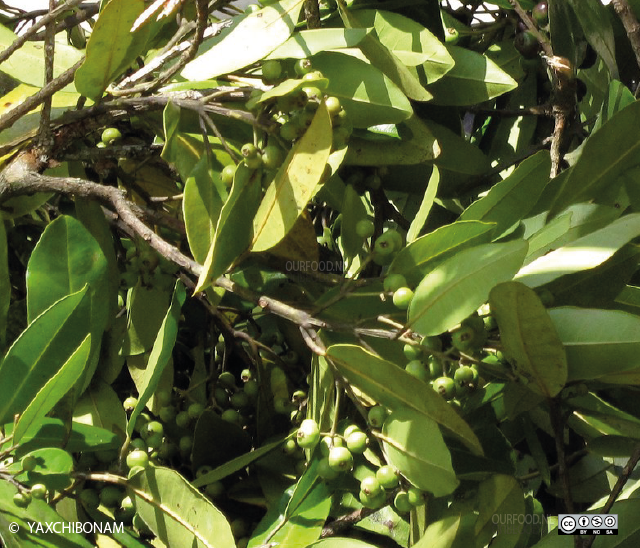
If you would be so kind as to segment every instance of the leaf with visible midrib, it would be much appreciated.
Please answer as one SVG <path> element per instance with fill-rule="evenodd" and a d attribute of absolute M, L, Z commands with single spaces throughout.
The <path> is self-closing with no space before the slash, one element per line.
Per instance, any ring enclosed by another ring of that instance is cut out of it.
<path fill-rule="evenodd" d="M 284 238 L 317 191 L 329 158 L 332 142 L 332 134 L 331 121 L 326 105 L 322 103 L 305 133 L 293 147 L 272 182 L 267 189 L 253 221 L 253 242 L 250 249 L 255 252 L 262 251 L 273 247 Z"/>
<path fill-rule="evenodd" d="M 507 282 L 494 287 L 489 298 L 491 309 L 498 323 L 504 355 L 513 366 L 519 377 L 526 382 L 529 388 L 549 398 L 556 396 L 567 382 L 567 360 L 563 345 L 545 308 L 535 291 L 518 282 Z"/>

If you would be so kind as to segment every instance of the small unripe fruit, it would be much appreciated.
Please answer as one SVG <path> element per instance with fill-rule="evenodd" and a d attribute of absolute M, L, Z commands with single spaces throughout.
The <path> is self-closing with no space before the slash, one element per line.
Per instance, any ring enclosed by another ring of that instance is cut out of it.
<path fill-rule="evenodd" d="M 230 187 L 231 188 L 237 168 L 236 164 L 229 164 L 224 167 L 221 172 L 221 180 L 225 186 Z"/>
<path fill-rule="evenodd" d="M 535 21 L 539 27 L 545 27 L 549 23 L 548 6 L 548 2 L 545 0 L 541 0 L 532 10 L 532 16 Z"/>
<path fill-rule="evenodd" d="M 320 433 L 318 425 L 316 421 L 312 419 L 304 419 L 302 422 L 296 434 L 296 441 L 299 446 L 304 449 L 311 449 L 320 441 Z"/>
<path fill-rule="evenodd" d="M 20 508 L 25 508 L 29 505 L 31 501 L 31 497 L 28 493 L 24 492 L 19 492 L 14 495 L 13 500 L 14 505 Z"/>
<path fill-rule="evenodd" d="M 342 438 L 338 437 L 325 436 L 321 440 L 320 444 L 320 448 L 322 456 L 328 457 L 329 454 L 332 447 L 343 447 L 344 445 Z"/>
<path fill-rule="evenodd" d="M 335 446 L 330 449 L 328 460 L 329 466 L 333 469 L 339 472 L 351 470 L 353 466 L 353 457 L 350 451 L 345 447 L 339 447 Z"/>
<path fill-rule="evenodd" d="M 398 513 L 403 514 L 407 513 L 411 511 L 413 507 L 409 501 L 407 492 L 403 491 L 399 491 L 395 496 L 394 501 L 394 506 L 398 512 Z"/>
<path fill-rule="evenodd" d="M 368 413 L 368 424 L 374 428 L 381 428 L 387 416 L 387 410 L 382 406 L 377 405 L 371 408 Z"/>
<path fill-rule="evenodd" d="M 191 420 L 191 419 L 187 411 L 180 411 L 176 416 L 176 417 L 175 421 L 178 427 L 182 428 L 186 428 L 189 424 Z"/>
<path fill-rule="evenodd" d="M 37 465 L 37 461 L 35 457 L 31 455 L 26 455 L 28 456 L 23 457 L 21 462 L 22 470 L 29 472 L 35 470 L 35 469 Z"/>
<path fill-rule="evenodd" d="M 399 274 L 390 274 L 385 277 L 383 284 L 383 288 L 385 292 L 394 292 L 403 287 L 407 287 L 407 280 L 403 275 Z"/>
<path fill-rule="evenodd" d="M 435 379 L 433 383 L 433 387 L 435 391 L 448 400 L 452 399 L 455 395 L 455 383 L 452 378 L 444 377 L 440 377 Z"/>
<path fill-rule="evenodd" d="M 79 495 L 79 499 L 85 508 L 90 509 L 96 509 L 100 504 L 100 498 L 98 494 L 95 489 L 88 488 L 81 491 Z"/>
<path fill-rule="evenodd" d="M 408 308 L 414 295 L 413 291 L 407 287 L 401 287 L 395 291 L 393 295 L 393 302 L 396 307 L 405 310 Z"/>
<path fill-rule="evenodd" d="M 470 383 L 474 377 L 474 373 L 471 367 L 465 365 L 458 368 L 454 373 L 454 379 L 457 383 L 464 384 Z"/>
<path fill-rule="evenodd" d="M 43 500 L 47 497 L 47 487 L 43 484 L 39 483 L 33 485 L 30 490 L 30 494 L 34 499 Z"/>
<path fill-rule="evenodd" d="M 379 482 L 375 476 L 366 476 L 361 482 L 360 489 L 365 493 L 370 496 L 375 496 L 383 491 L 383 490 Z"/>
<path fill-rule="evenodd" d="M 299 449 L 294 439 L 290 439 L 285 441 L 283 445 L 283 452 L 287 455 L 291 455 L 297 452 Z"/>
<path fill-rule="evenodd" d="M 205 488 L 205 494 L 211 498 L 215 498 L 220 496 L 224 494 L 225 490 L 224 486 L 221 481 L 217 481 L 207 485 Z"/>
<path fill-rule="evenodd" d="M 259 386 L 257 381 L 255 380 L 250 380 L 245 383 L 244 387 L 244 391 L 249 397 L 249 398 L 253 399 L 257 397 L 259 390 Z"/>
<path fill-rule="evenodd" d="M 167 390 L 161 390 L 155 394 L 155 398 L 157 402 L 160 406 L 166 406 L 170 404 L 172 399 L 172 396 L 171 391 Z"/>
<path fill-rule="evenodd" d="M 129 397 L 125 399 L 123 403 L 123 407 L 126 412 L 130 412 L 134 409 L 138 402 L 137 398 L 133 397 Z"/>
<path fill-rule="evenodd" d="M 397 250 L 395 244 L 395 238 L 389 235 L 389 231 L 379 236 L 376 240 L 374 246 L 374 252 L 378 255 L 384 257 L 389 256 Z"/>
<path fill-rule="evenodd" d="M 270 169 L 277 169 L 282 163 L 284 159 L 284 155 L 282 150 L 278 146 L 274 145 L 268 145 L 264 150 L 262 154 L 262 162 L 265 168 Z"/>
<path fill-rule="evenodd" d="M 476 337 L 476 331 L 471 327 L 467 325 L 462 325 L 461 327 L 452 332 L 452 345 L 458 350 L 464 352 L 470 349 L 473 345 L 475 341 Z"/>
<path fill-rule="evenodd" d="M 411 361 L 416 360 L 420 358 L 424 355 L 422 346 L 410 344 L 406 343 L 403 348 L 403 352 L 406 358 Z"/>
<path fill-rule="evenodd" d="M 408 501 L 411 505 L 415 507 L 420 506 L 425 503 L 425 493 L 421 490 L 417 488 L 412 486 L 407 490 Z"/>
<path fill-rule="evenodd" d="M 142 429 L 140 433 L 143 440 L 147 441 L 153 435 L 158 435 L 162 436 L 164 433 L 164 428 L 161 422 L 155 421 L 151 421 L 146 424 Z"/>
<path fill-rule="evenodd" d="M 270 82 L 277 81 L 282 75 L 282 66 L 279 60 L 267 60 L 262 62 L 262 76 L 265 81 Z"/>
<path fill-rule="evenodd" d="M 164 438 L 162 434 L 153 434 L 147 438 L 146 442 L 149 449 L 157 449 L 162 445 L 163 441 Z"/>
<path fill-rule="evenodd" d="M 385 504 L 386 498 L 384 492 L 382 491 L 374 495 L 368 495 L 365 491 L 361 490 L 359 494 L 359 499 L 362 505 L 367 508 L 372 509 L 376 509 L 381 507 Z"/>
<path fill-rule="evenodd" d="M 339 472 L 335 470 L 329 465 L 328 458 L 324 457 L 319 461 L 317 471 L 318 474 L 323 480 L 330 481 L 338 477 L 339 476 Z"/>
<path fill-rule="evenodd" d="M 196 478 L 200 478 L 200 477 L 205 475 L 212 471 L 214 469 L 209 465 L 202 465 L 197 469 L 196 474 Z"/>
<path fill-rule="evenodd" d="M 120 506 L 121 502 L 124 497 L 124 495 L 122 491 L 116 487 L 110 485 L 106 485 L 100 492 L 99 498 L 101 503 L 108 508 L 114 508 Z"/>
<path fill-rule="evenodd" d="M 434 356 L 429 356 L 428 361 L 428 365 L 430 378 L 435 379 L 442 376 L 444 371 L 443 363 L 438 357 Z"/>
<path fill-rule="evenodd" d="M 388 465 L 382 465 L 376 472 L 376 478 L 382 487 L 386 489 L 393 489 L 399 485 L 399 475 L 397 471 L 392 466 Z"/>
<path fill-rule="evenodd" d="M 227 371 L 220 374 L 217 381 L 219 385 L 225 388 L 231 389 L 235 388 L 235 376 L 230 372 Z"/>
<path fill-rule="evenodd" d="M 345 439 L 349 437 L 352 433 L 356 432 L 360 432 L 362 431 L 360 427 L 358 425 L 354 424 L 349 424 L 345 429 L 343 435 Z"/>
<path fill-rule="evenodd" d="M 116 128 L 110 127 L 103 130 L 101 137 L 101 141 L 106 145 L 111 144 L 122 137 L 121 132 Z"/>
<path fill-rule="evenodd" d="M 417 378 L 426 383 L 428 383 L 430 379 L 430 375 L 428 367 L 422 361 L 418 360 L 413 360 L 405 366 L 405 370 L 411 375 Z"/>
<path fill-rule="evenodd" d="M 235 424 L 240 425 L 240 421 L 241 423 L 239 412 L 234 409 L 228 409 L 223 412 L 221 416 L 222 420 Z"/>
<path fill-rule="evenodd" d="M 375 228 L 375 224 L 369 219 L 361 219 L 356 225 L 356 234 L 361 238 L 366 239 L 370 237 L 374 234 Z"/>
<path fill-rule="evenodd" d="M 367 435 L 363 432 L 359 431 L 355 431 L 351 433 L 346 438 L 346 443 L 347 447 L 352 453 L 359 454 L 364 453 L 367 447 L 368 443 L 368 439 Z"/>
<path fill-rule="evenodd" d="M 193 439 L 192 437 L 187 435 L 188 436 L 183 436 L 179 441 L 179 448 L 180 452 L 184 454 L 186 453 L 190 453 L 193 445 Z"/>
<path fill-rule="evenodd" d="M 338 114 L 342 108 L 340 102 L 338 98 L 334 96 L 329 96 L 325 98 L 325 104 L 327 109 L 330 116 L 334 116 Z"/>
<path fill-rule="evenodd" d="M 230 399 L 229 399 L 231 406 L 237 409 L 241 409 L 249 406 L 250 401 L 249 400 L 249 396 L 243 391 L 245 390 L 241 390 L 231 395 Z"/>
<path fill-rule="evenodd" d="M 177 412 L 175 406 L 166 406 L 159 409 L 158 415 L 163 422 L 168 423 L 175 419 Z"/>
<path fill-rule="evenodd" d="M 301 77 L 311 72 L 313 69 L 312 63 L 310 59 L 304 58 L 306 59 L 300 59 L 295 63 L 294 68 L 297 75 Z"/>
<path fill-rule="evenodd" d="M 126 460 L 127 466 L 130 468 L 139 467 L 146 468 L 149 463 L 149 459 L 147 453 L 141 450 L 134 450 L 127 455 Z"/>

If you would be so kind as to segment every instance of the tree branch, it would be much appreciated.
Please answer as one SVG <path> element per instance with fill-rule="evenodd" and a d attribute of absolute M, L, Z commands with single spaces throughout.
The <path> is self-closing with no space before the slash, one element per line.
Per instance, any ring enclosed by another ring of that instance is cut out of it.
<path fill-rule="evenodd" d="M 631 8 L 627 0 L 612 0 L 612 4 L 626 31 L 639 68 L 640 68 L 640 24 L 635 14 Z"/>

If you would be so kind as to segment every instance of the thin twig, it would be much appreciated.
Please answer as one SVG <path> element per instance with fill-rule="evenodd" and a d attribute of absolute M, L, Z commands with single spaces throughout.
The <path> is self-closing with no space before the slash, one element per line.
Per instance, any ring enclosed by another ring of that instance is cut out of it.
<path fill-rule="evenodd" d="M 79 4 L 83 0 L 67 0 L 67 2 L 52 10 L 50 9 L 49 13 L 41 18 L 38 22 L 34 23 L 25 33 L 20 36 L 8 47 L 0 52 L 0 64 L 5 61 L 27 41 L 36 34 L 37 31 L 42 27 L 52 22 L 63 12 Z"/>
<path fill-rule="evenodd" d="M 52 96 L 51 95 L 44 97 L 39 123 L 39 127 L 36 140 L 36 144 L 40 154 L 47 156 L 50 152 L 53 142 L 50 121 L 51 116 Z M 53 20 L 47 24 L 45 34 L 45 71 L 44 88 L 53 81 L 53 75 L 55 51 L 55 25 Z M 49 0 L 49 8 L 52 13 L 55 10 L 56 0 Z"/>
<path fill-rule="evenodd" d="M 627 0 L 612 0 L 612 4 L 625 29 L 635 55 L 638 66 L 640 68 L 640 24 L 635 14 L 631 8 Z"/>

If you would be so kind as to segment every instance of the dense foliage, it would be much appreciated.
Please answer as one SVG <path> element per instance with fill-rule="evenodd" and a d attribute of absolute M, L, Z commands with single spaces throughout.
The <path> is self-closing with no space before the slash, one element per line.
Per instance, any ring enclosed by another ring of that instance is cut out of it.
<path fill-rule="evenodd" d="M 499 547 L 630 546 L 640 542 L 637 462 L 640 458 L 640 274 L 640 105 L 634 97 L 640 72 L 639 0 L 575 0 L 468 2 L 453 8 L 447 1 L 269 0 L 243 10 L 224 0 L 104 0 L 98 4 L 69 0 L 45 17 L 0 5 L 1 74 L 0 129 L 0 537 L 5 546 L 250 547 Z M 582 511 L 618 514 L 619 536 L 583 538 L 557 535 L 553 515 Z M 81 528 L 43 532 L 29 526 L 35 523 L 81 523 Z"/>

